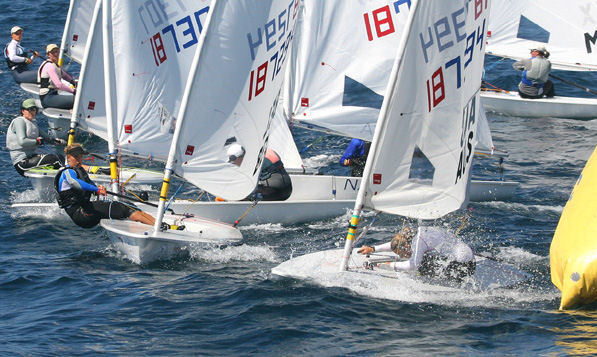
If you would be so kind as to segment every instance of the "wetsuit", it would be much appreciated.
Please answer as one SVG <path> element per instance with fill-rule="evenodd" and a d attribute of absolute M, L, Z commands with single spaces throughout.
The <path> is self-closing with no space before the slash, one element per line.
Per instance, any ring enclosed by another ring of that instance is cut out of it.
<path fill-rule="evenodd" d="M 360 139 L 353 138 L 349 144 L 339 162 L 343 166 L 352 166 L 351 176 L 356 177 L 362 177 L 364 168 L 369 151 L 370 143 L 367 143 Z M 345 163 L 346 160 L 349 160 L 349 164 L 347 165 Z"/>
<path fill-rule="evenodd" d="M 474 255 L 470 247 L 460 240 L 453 234 L 442 229 L 434 227 L 419 227 L 417 234 L 414 238 L 411 247 L 412 254 L 409 260 L 390 263 L 390 268 L 395 270 L 412 271 L 417 270 L 421 275 L 439 277 L 459 281 L 465 277 L 473 274 L 476 266 Z M 376 252 L 386 252 L 391 251 L 391 243 L 390 242 L 374 247 Z"/>
<path fill-rule="evenodd" d="M 38 128 L 35 123 L 19 115 L 12 121 L 7 130 L 6 139 L 6 145 L 9 150 L 13 166 L 20 175 L 24 176 L 25 171 L 32 168 L 51 165 L 56 169 L 61 167 L 62 158 L 57 155 L 51 154 L 37 153 L 36 150 L 39 143 L 36 138 L 41 137 L 45 140 L 52 140 L 48 134 Z"/>
<path fill-rule="evenodd" d="M 57 200 L 60 207 L 65 209 L 66 213 L 70 216 L 74 223 L 83 228 L 90 228 L 95 226 L 99 223 L 101 219 L 127 219 L 135 210 L 120 202 L 114 201 L 90 201 L 91 193 L 96 193 L 100 190 L 89 177 L 86 171 L 81 167 L 67 167 L 61 169 L 56 176 L 54 182 L 54 186 L 57 193 Z"/>
<path fill-rule="evenodd" d="M 26 62 L 27 58 L 28 58 L 25 51 L 18 41 L 13 39 L 5 45 L 4 54 L 5 59 L 14 79 L 18 83 L 37 83 L 37 71 L 33 70 L 29 70 L 29 66 Z"/>
<path fill-rule="evenodd" d="M 273 149 L 267 149 L 261 171 L 259 176 L 259 180 L 257 188 L 257 193 L 261 195 L 263 201 L 282 201 L 288 199 L 292 192 L 292 185 L 290 177 L 286 171 L 278 154 Z"/>
<path fill-rule="evenodd" d="M 515 69 L 523 71 L 521 81 L 518 86 L 519 94 L 522 98 L 535 99 L 542 98 L 543 96 L 550 97 L 556 96 L 553 84 L 548 78 L 551 68 L 551 64 L 549 60 L 543 57 L 533 57 L 531 58 L 515 62 L 513 66 Z"/>
<path fill-rule="evenodd" d="M 49 60 L 45 60 L 41 65 L 38 71 L 38 80 L 40 83 L 40 97 L 43 107 L 48 107 L 66 109 L 72 109 L 74 105 L 74 95 L 61 95 L 57 92 L 60 90 L 74 94 L 75 90 L 61 81 L 64 79 L 71 83 L 74 83 L 74 79 L 71 75 L 64 71 L 53 62 Z"/>

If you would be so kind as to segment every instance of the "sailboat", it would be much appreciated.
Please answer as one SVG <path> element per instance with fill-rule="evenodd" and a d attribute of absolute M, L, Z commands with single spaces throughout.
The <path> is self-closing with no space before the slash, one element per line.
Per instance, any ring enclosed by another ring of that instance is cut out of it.
<path fill-rule="evenodd" d="M 561 292 L 560 309 L 570 309 L 597 301 L 597 238 L 597 193 L 597 146 L 588 161 L 573 189 L 569 199 L 565 206 L 555 232 L 550 248 L 550 258 L 551 278 L 553 283 Z"/>
<path fill-rule="evenodd" d="M 490 55 L 520 60 L 530 57 L 529 50 L 544 45 L 552 55 L 548 58 L 552 64 L 552 68 L 569 71 L 597 71 L 597 57 L 594 52 L 597 38 L 597 6 L 590 0 L 580 0 L 569 3 L 553 0 L 496 0 L 489 22 L 486 53 Z M 483 106 L 486 110 L 511 116 L 528 117 L 547 117 L 585 119 L 597 118 L 597 99 L 587 98 L 556 96 L 552 98 L 532 99 L 521 98 L 516 91 L 491 90 L 481 93 Z M 560 90 L 556 86 L 556 93 Z"/>
<path fill-rule="evenodd" d="M 460 208 L 465 201 L 474 149 L 477 139 L 477 124 L 481 109 L 479 95 L 483 62 L 484 34 L 489 8 L 489 2 L 454 1 L 415 1 L 411 2 L 410 13 L 394 64 L 373 137 L 370 153 L 364 171 L 364 183 L 360 187 L 344 249 L 327 250 L 293 258 L 272 269 L 273 274 L 283 276 L 314 280 L 327 285 L 341 284 L 351 278 L 373 279 L 399 288 L 404 281 L 398 273 L 363 266 L 364 258 L 353 252 L 353 243 L 362 209 L 369 209 L 424 220 L 436 219 Z M 413 155 L 418 149 L 428 159 L 432 169 L 428 177 L 414 177 L 412 169 Z M 484 266 L 479 257 L 475 276 L 490 277 L 492 270 Z M 440 24 L 445 25 L 443 35 L 436 37 L 433 30 Z M 451 27 L 449 19 L 454 19 L 457 27 Z"/>
<path fill-rule="evenodd" d="M 68 110 L 54 120 L 54 124 L 61 126 L 60 133 L 68 133 L 68 127 L 72 125 L 72 135 L 69 141 L 74 139 L 74 128 L 80 126 L 106 140 L 108 139 L 105 110 L 97 118 L 90 115 L 84 116 L 83 103 L 86 103 L 85 111 L 94 106 L 97 101 L 97 107 L 105 106 L 103 98 L 104 96 L 103 75 L 94 75 L 94 71 L 103 73 L 102 28 L 101 14 L 102 0 L 73 0 L 69 9 L 69 15 L 63 36 L 61 53 L 65 52 L 64 48 L 68 48 L 68 54 L 74 61 L 82 64 L 78 93 L 75 98 L 75 103 L 72 115 Z M 55 201 L 53 183 L 57 170 L 46 167 L 30 169 L 25 175 L 38 193 L 41 201 Z M 121 181 L 133 184 L 155 184 L 161 182 L 162 176 L 160 172 L 139 168 L 124 167 L 120 171 Z M 96 183 L 104 185 L 109 184 L 111 177 L 102 170 L 89 173 L 91 178 Z M 85 101 L 88 97 L 89 88 L 92 88 L 91 100 Z M 57 124 L 56 120 L 64 121 L 68 124 L 61 123 Z M 68 38 L 73 39 L 69 46 Z M 87 12 L 92 4 L 91 12 Z M 92 125 L 87 123 L 93 119 Z"/>
<path fill-rule="evenodd" d="M 285 87 L 285 96 L 282 116 L 291 120 L 294 126 L 371 141 L 391 70 L 396 48 L 403 33 L 408 12 L 408 2 L 391 3 L 385 0 L 379 0 L 355 3 L 343 1 L 321 1 L 305 0 L 300 13 L 297 32 Z M 512 196 L 519 183 L 508 181 L 472 180 L 469 191 L 471 201 L 505 200 Z M 480 142 L 475 153 L 490 155 L 499 153 L 494 149 L 488 124 L 484 114 L 480 119 Z"/>
<path fill-rule="evenodd" d="M 188 72 L 178 63 L 187 60 L 185 56 L 177 57 L 175 51 L 167 51 L 165 42 L 157 42 L 152 28 L 148 28 L 149 37 L 143 30 L 142 22 L 137 15 L 137 7 L 124 0 L 103 0 L 104 40 L 113 41 L 113 46 L 104 44 L 104 63 L 110 62 L 128 51 L 135 50 L 147 55 L 145 61 L 124 63 L 116 68 L 108 63 L 105 71 L 106 98 L 107 125 L 113 122 L 124 129 L 124 134 L 139 134 L 134 146 L 146 154 L 149 146 L 156 147 L 164 137 L 171 137 L 155 226 L 151 227 L 132 221 L 101 220 L 101 224 L 115 246 L 135 262 L 146 263 L 154 260 L 174 257 L 188 252 L 191 247 L 206 245 L 237 243 L 243 237 L 233 225 L 185 216 L 169 216 L 164 214 L 171 174 L 176 173 L 189 182 L 227 200 L 240 200 L 249 195 L 256 186 L 281 88 L 286 60 L 286 52 L 291 43 L 296 15 L 297 0 L 281 2 L 257 0 L 211 1 L 205 22 L 199 17 L 188 17 L 188 21 L 201 21 L 200 35 L 193 39 L 187 36 L 186 41 L 197 41 Z M 183 91 L 176 117 L 123 115 L 118 113 L 145 111 L 151 112 L 157 108 L 173 112 L 170 106 L 176 106 L 177 93 L 171 82 L 163 81 L 163 76 L 178 76 L 185 78 L 180 85 Z M 134 100 L 135 94 L 129 89 L 147 82 L 144 106 L 131 108 L 128 98 L 119 98 L 120 90 L 126 87 Z M 241 145 L 246 150 L 241 163 L 232 163 L 226 153 L 226 147 L 233 142 Z M 161 230 L 161 221 L 173 219 L 177 225 L 185 225 L 185 230 Z M 160 136 L 147 137 L 147 132 L 155 131 L 156 123 L 168 129 L 174 127 L 173 134 L 168 130 Z M 188 7 L 198 15 L 201 11 L 200 4 L 193 2 Z M 116 99 L 115 120 L 110 120 L 112 98 Z M 136 125 L 135 119 L 154 122 Z M 274 23 L 276 32 L 264 29 Z M 131 135 L 128 140 L 118 139 L 122 142 L 134 143 Z M 181 51 L 189 43 L 180 41 Z M 112 75 L 120 80 L 112 83 Z M 130 48 L 131 43 L 137 44 L 135 48 Z M 188 34 L 183 28 L 181 34 Z"/>

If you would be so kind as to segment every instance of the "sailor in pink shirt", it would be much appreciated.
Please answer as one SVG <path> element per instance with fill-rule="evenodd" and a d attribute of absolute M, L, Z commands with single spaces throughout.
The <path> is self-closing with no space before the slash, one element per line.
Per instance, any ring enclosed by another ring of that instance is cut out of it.
<path fill-rule="evenodd" d="M 76 81 L 72 76 L 57 65 L 59 54 L 59 47 L 55 44 L 49 44 L 46 48 L 47 59 L 41 65 L 38 71 L 38 79 L 40 83 L 40 97 L 43 107 L 48 107 L 66 109 L 72 109 L 74 104 L 74 98 Z M 58 90 L 74 94 L 72 95 L 59 95 Z M 70 85 L 63 82 L 67 81 Z"/>

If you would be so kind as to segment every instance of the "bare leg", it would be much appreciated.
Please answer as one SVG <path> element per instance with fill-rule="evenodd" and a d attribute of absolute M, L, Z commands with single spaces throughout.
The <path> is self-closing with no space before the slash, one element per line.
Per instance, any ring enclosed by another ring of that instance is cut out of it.
<path fill-rule="evenodd" d="M 129 218 L 130 220 L 153 226 L 155 224 L 155 220 L 154 217 L 147 213 L 143 211 L 136 211 L 131 214 Z"/>

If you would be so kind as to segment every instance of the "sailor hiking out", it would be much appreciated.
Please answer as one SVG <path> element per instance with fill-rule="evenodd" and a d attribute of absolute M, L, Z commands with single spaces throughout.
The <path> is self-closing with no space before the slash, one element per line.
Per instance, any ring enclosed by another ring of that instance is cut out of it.
<path fill-rule="evenodd" d="M 44 144 L 44 142 L 51 142 L 64 145 L 65 141 L 61 139 L 52 138 L 45 132 L 37 127 L 35 121 L 35 117 L 37 113 L 37 108 L 33 99 L 27 99 L 22 102 L 20 110 L 22 114 L 15 118 L 10 124 L 7 130 L 6 137 L 6 146 L 9 150 L 11 159 L 15 169 L 22 177 L 27 170 L 37 167 L 44 166 L 52 166 L 56 169 L 61 168 L 61 164 L 64 160 L 57 155 L 38 152 L 38 147 Z"/>
<path fill-rule="evenodd" d="M 85 228 L 90 228 L 95 226 L 99 223 L 101 219 L 128 219 L 149 225 L 153 225 L 155 221 L 151 215 L 136 208 L 117 201 L 90 201 L 92 194 L 105 196 L 107 193 L 106 188 L 100 185 L 96 186 L 94 182 L 89 178 L 87 171 L 88 166 L 82 165 L 83 154 L 88 154 L 80 144 L 74 143 L 65 149 L 67 160 L 67 167 L 60 169 L 54 180 L 54 186 L 58 203 L 78 226 Z"/>
<path fill-rule="evenodd" d="M 44 108 L 50 107 L 64 109 L 72 109 L 74 104 L 75 87 L 77 83 L 73 76 L 72 76 L 57 65 L 59 54 L 59 47 L 55 44 L 49 44 L 46 48 L 47 59 L 40 65 L 37 74 L 37 78 L 40 84 L 40 91 L 39 91 L 41 102 Z M 74 94 L 72 95 L 59 95 L 58 90 Z M 64 84 L 64 80 L 71 84 L 70 85 Z"/>

